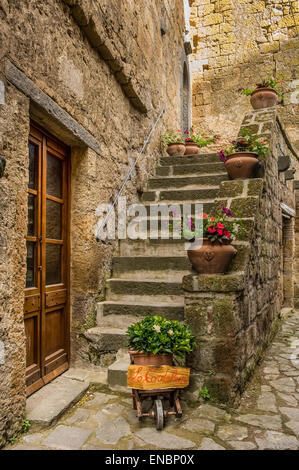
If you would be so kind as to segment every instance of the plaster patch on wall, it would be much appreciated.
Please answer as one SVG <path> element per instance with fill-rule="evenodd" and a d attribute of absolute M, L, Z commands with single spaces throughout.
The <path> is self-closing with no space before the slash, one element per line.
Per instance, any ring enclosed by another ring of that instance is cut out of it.
<path fill-rule="evenodd" d="M 0 80 L 0 104 L 5 104 L 5 87 L 4 82 Z"/>
<path fill-rule="evenodd" d="M 208 59 L 204 59 L 200 60 L 196 60 L 191 62 L 191 67 L 192 73 L 197 73 L 195 72 L 203 73 L 204 69 L 204 65 L 208 65 Z"/>
<path fill-rule="evenodd" d="M 83 78 L 83 74 L 74 64 L 71 60 L 68 60 L 66 56 L 61 56 L 59 59 L 60 64 L 59 71 L 59 78 L 64 84 L 67 87 L 82 101 L 84 95 Z"/>

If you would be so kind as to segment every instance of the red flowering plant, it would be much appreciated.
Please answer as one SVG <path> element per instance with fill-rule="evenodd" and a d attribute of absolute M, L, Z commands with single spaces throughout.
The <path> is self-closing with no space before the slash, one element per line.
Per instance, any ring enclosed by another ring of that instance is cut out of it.
<path fill-rule="evenodd" d="M 252 152 L 256 153 L 261 157 L 266 157 L 269 151 L 268 147 L 262 139 L 261 137 L 256 134 L 253 134 L 250 129 L 241 129 L 240 135 L 237 140 L 232 141 L 232 145 L 225 149 L 220 150 L 219 153 L 220 160 L 224 163 L 227 161 L 226 156 L 238 152 Z"/>
<path fill-rule="evenodd" d="M 256 88 L 252 89 L 244 88 L 239 88 L 237 91 L 241 94 L 248 96 L 252 95 L 253 92 L 260 88 L 271 88 L 276 91 L 277 95 L 283 100 L 284 99 L 282 81 L 283 83 L 283 75 L 281 74 L 277 77 L 272 76 L 269 72 L 266 77 L 261 79 L 260 83 L 256 84 Z"/>
<path fill-rule="evenodd" d="M 223 205 L 220 213 L 215 216 L 209 216 L 208 214 L 204 213 L 199 214 L 200 220 L 196 222 L 194 217 L 192 217 L 185 222 L 182 217 L 180 221 L 176 221 L 174 224 L 170 223 L 170 229 L 174 231 L 174 228 L 189 241 L 193 241 L 197 238 L 208 238 L 213 244 L 216 240 L 221 243 L 230 243 L 238 234 L 246 231 L 243 225 L 243 220 L 235 217 L 237 214 L 232 212 L 232 211 Z"/>
<path fill-rule="evenodd" d="M 185 139 L 186 142 L 194 142 L 196 143 L 198 147 L 202 148 L 212 143 L 215 143 L 219 138 L 216 134 L 212 137 L 207 137 L 199 130 L 195 130 L 191 127 L 190 130 L 186 130 L 184 131 Z"/>
<path fill-rule="evenodd" d="M 172 129 L 167 129 L 165 133 L 161 135 L 161 141 L 168 145 L 175 143 L 184 143 L 185 141 L 185 136 L 180 129 L 177 129 L 176 131 Z"/>

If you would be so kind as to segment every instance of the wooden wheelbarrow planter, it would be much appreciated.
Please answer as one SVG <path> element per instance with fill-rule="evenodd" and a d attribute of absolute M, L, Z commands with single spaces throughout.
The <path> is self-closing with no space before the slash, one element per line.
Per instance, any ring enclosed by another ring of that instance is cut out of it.
<path fill-rule="evenodd" d="M 188 368 L 165 365 L 159 366 L 154 366 L 150 365 L 146 366 L 134 364 L 131 355 L 131 364 L 128 370 L 128 387 L 132 388 L 133 402 L 133 409 L 137 410 L 137 416 L 140 422 L 147 417 L 151 418 L 155 420 L 157 430 L 162 430 L 168 416 L 174 415 L 178 418 L 182 418 L 182 410 L 179 397 L 180 389 L 189 386 L 189 381 L 190 369 Z M 151 410 L 148 412 L 142 412 L 142 401 L 148 397 L 152 397 L 154 402 Z M 169 409 L 164 406 L 167 399 L 169 403 Z"/>
<path fill-rule="evenodd" d="M 182 410 L 179 398 L 179 389 L 173 389 L 158 389 L 146 390 L 132 389 L 133 399 L 133 409 L 137 410 L 137 416 L 140 422 L 146 417 L 149 417 L 155 420 L 157 430 L 162 430 L 165 424 L 167 417 L 171 415 L 175 415 L 178 419 L 182 417 Z M 142 413 L 142 400 L 148 397 L 154 397 L 154 402 L 153 409 L 146 413 Z M 173 411 L 166 410 L 163 406 L 164 399 L 169 399 L 170 407 L 174 409 Z"/>

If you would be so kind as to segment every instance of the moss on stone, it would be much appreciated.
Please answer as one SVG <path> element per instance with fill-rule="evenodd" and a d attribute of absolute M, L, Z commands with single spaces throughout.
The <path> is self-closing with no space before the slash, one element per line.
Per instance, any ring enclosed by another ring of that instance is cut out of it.
<path fill-rule="evenodd" d="M 259 178 L 255 178 L 257 179 L 253 179 L 249 180 L 248 185 L 247 195 L 250 196 L 259 196 L 261 195 L 264 183 L 263 179 Z"/>
<path fill-rule="evenodd" d="M 237 252 L 236 256 L 233 259 L 231 263 L 229 268 L 229 272 L 240 271 L 244 271 L 247 264 L 248 264 L 250 251 L 250 246 L 248 245 L 235 245 Z"/>
<path fill-rule="evenodd" d="M 219 193 L 219 197 L 224 198 L 234 197 L 242 195 L 244 187 L 244 181 L 238 180 L 231 180 L 229 181 L 225 181 L 221 183 Z"/>
<path fill-rule="evenodd" d="M 188 291 L 195 292 L 228 292 L 239 291 L 244 288 L 244 275 L 239 273 L 237 274 L 216 274 L 196 275 L 198 276 L 190 275 L 184 276 L 183 281 L 183 289 Z"/>
<path fill-rule="evenodd" d="M 258 205 L 259 201 L 257 197 L 247 197 L 245 198 L 237 198 L 232 201 L 230 208 L 234 213 L 238 214 L 239 217 L 252 217 L 256 215 L 258 209 Z"/>

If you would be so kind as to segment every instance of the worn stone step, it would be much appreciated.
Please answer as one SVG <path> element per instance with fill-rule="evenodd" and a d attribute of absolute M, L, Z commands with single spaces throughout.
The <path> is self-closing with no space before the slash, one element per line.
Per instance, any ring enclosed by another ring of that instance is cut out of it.
<path fill-rule="evenodd" d="M 217 197 L 219 190 L 218 186 L 209 187 L 202 189 L 178 190 L 172 189 L 174 190 L 149 191 L 145 191 L 142 195 L 142 201 L 145 202 L 151 201 L 155 202 L 164 201 L 168 201 L 169 203 L 187 201 L 204 201 L 211 202 Z"/>
<path fill-rule="evenodd" d="M 171 176 L 188 175 L 192 176 L 197 175 L 220 174 L 219 173 L 227 174 L 224 164 L 221 162 L 216 162 L 214 163 L 190 164 L 182 165 L 166 166 L 156 167 L 156 176 Z"/>
<path fill-rule="evenodd" d="M 121 240 L 119 244 L 119 256 L 183 256 L 187 256 L 185 246 L 185 241 L 181 239 L 158 239 L 136 240 Z"/>
<path fill-rule="evenodd" d="M 126 279 L 112 278 L 107 281 L 106 287 L 107 285 L 106 298 L 108 300 L 123 300 L 127 298 L 134 298 L 137 303 L 142 296 L 143 300 L 148 299 L 154 300 L 156 302 L 163 302 L 163 300 L 158 300 L 163 298 L 165 302 L 180 302 L 183 295 L 183 290 L 180 282 L 155 280 L 149 279 L 136 280 L 132 279 Z"/>
<path fill-rule="evenodd" d="M 113 390 L 122 390 L 123 387 L 127 387 L 127 374 L 128 368 L 130 364 L 130 358 L 129 353 L 120 357 L 112 364 L 108 368 L 108 383 L 109 387 Z"/>
<path fill-rule="evenodd" d="M 65 376 L 61 376 L 49 383 L 29 397 L 26 402 L 26 417 L 30 422 L 30 429 L 36 431 L 43 428 L 48 427 L 55 423 L 67 410 L 77 402 L 78 402 L 88 389 L 90 382 L 87 374 L 81 380 L 75 379 Z"/>
<path fill-rule="evenodd" d="M 151 204 L 147 203 L 144 204 L 148 217 L 153 217 L 154 219 L 157 215 L 170 213 L 172 209 L 171 208 L 172 205 L 179 206 L 182 215 L 183 213 L 183 204 L 191 204 L 191 214 L 194 214 L 195 210 L 195 203 L 201 203 L 203 207 L 202 208 L 203 212 L 209 213 L 213 209 L 214 199 L 207 201 L 205 200 L 201 201 L 187 200 L 182 203 L 178 201 L 170 201 L 157 203 L 153 202 Z M 161 212 L 156 212 L 158 210 Z"/>
<path fill-rule="evenodd" d="M 123 328 L 103 327 L 97 326 L 87 330 L 84 335 L 87 340 L 93 344 L 94 349 L 96 349 L 99 355 L 109 352 L 117 352 L 119 349 L 127 347 L 127 337 L 126 333 L 127 327 Z"/>
<path fill-rule="evenodd" d="M 156 315 L 158 314 L 170 319 L 183 320 L 184 316 L 184 299 L 182 296 L 180 303 L 156 302 L 154 298 L 149 302 L 143 301 L 145 302 L 127 301 L 128 300 L 120 301 L 109 301 L 99 302 L 97 305 L 97 322 L 99 326 L 109 327 L 115 325 L 115 322 L 111 324 L 111 315 L 123 317 L 117 326 L 127 326 L 129 324 L 133 323 L 136 317 L 143 317 L 149 315 Z M 125 325 L 124 324 L 125 320 L 129 322 Z M 130 322 L 130 316 L 134 317 Z"/>
<path fill-rule="evenodd" d="M 124 257 L 113 257 L 113 276 L 123 278 L 124 274 L 128 277 L 133 278 L 131 277 L 135 273 L 134 280 L 139 274 L 139 279 L 144 278 L 164 279 L 166 280 L 170 279 L 174 280 L 181 279 L 181 275 L 184 275 L 190 273 L 191 265 L 187 256 L 176 257 L 174 256 L 169 257 L 161 256 L 147 256 L 149 257 L 142 256 L 128 257 L 122 256 Z"/>
<path fill-rule="evenodd" d="M 161 157 L 160 162 L 161 165 L 163 166 L 180 165 L 204 163 L 210 163 L 219 162 L 219 154 L 217 153 L 208 153 L 204 154 L 189 155 L 179 156 L 173 156 Z"/>
<path fill-rule="evenodd" d="M 173 177 L 175 176 L 167 177 L 151 178 L 148 183 L 148 189 L 153 189 L 180 188 L 193 187 L 208 186 L 212 186 L 219 185 L 223 181 L 228 180 L 228 176 L 223 173 L 218 174 L 199 176 L 189 176 Z"/>

